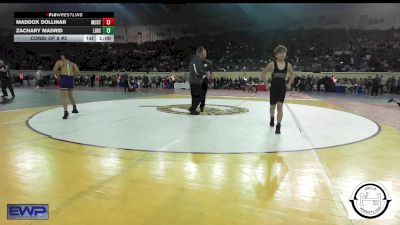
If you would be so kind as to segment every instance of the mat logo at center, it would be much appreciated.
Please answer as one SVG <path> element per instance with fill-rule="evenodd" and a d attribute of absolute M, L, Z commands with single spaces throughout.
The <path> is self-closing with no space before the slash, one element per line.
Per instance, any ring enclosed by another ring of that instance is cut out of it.
<path fill-rule="evenodd" d="M 208 116 L 209 115 L 232 115 L 245 113 L 249 112 L 249 110 L 245 108 L 236 106 L 225 105 L 207 104 L 204 109 L 204 111 L 200 115 Z M 189 113 L 188 109 L 189 109 L 191 105 L 187 104 L 179 104 L 177 105 L 171 105 L 159 106 L 158 105 L 157 110 L 162 112 L 175 114 L 188 115 Z"/>

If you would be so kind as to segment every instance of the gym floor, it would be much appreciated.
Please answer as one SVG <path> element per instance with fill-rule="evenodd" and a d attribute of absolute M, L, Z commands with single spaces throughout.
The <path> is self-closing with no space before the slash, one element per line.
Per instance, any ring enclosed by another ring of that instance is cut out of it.
<path fill-rule="evenodd" d="M 331 93 L 309 93 L 291 96 L 287 92 L 282 123 L 282 134 L 276 135 L 273 128 L 269 128 L 269 92 L 248 93 L 236 90 L 209 90 L 205 112 L 197 116 L 188 115 L 186 108 L 191 103 L 189 90 L 146 89 L 142 92 L 126 93 L 116 88 L 94 88 L 78 87 L 74 93 L 78 103 L 79 114 L 70 114 L 68 120 L 62 120 L 63 113 L 59 91 L 53 87 L 42 92 L 26 88 L 15 88 L 16 98 L 12 100 L 2 99 L 0 106 L 0 172 L 1 176 L 0 195 L 0 224 L 55 224 L 60 225 L 83 224 L 117 224 L 182 225 L 208 224 L 223 225 L 294 224 L 298 225 L 325 224 L 400 224 L 400 205 L 397 200 L 400 196 L 400 107 L 393 103 L 386 103 L 392 95 L 383 95 L 373 98 L 367 95 L 350 95 Z M 390 210 L 394 213 L 391 219 L 349 220 L 347 208 L 354 181 L 360 183 L 366 181 L 392 181 Z M 49 204 L 49 220 L 6 220 L 7 204 Z"/>

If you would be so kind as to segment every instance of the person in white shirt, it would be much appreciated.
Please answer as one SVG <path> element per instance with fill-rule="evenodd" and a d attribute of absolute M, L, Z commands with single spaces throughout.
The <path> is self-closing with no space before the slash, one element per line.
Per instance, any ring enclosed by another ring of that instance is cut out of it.
<path fill-rule="evenodd" d="M 43 89 L 44 83 L 44 75 L 42 70 L 43 68 L 44 67 L 40 66 L 39 65 L 38 70 L 35 75 L 35 80 L 36 84 L 35 91 L 39 90 L 40 91 L 45 91 L 44 87 Z"/>

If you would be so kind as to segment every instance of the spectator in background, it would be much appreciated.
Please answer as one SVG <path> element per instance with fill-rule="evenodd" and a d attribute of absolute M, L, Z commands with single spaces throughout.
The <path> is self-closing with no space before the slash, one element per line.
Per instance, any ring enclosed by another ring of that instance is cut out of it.
<path fill-rule="evenodd" d="M 27 74 L 24 79 L 26 79 L 28 84 L 28 87 L 30 87 L 30 76 L 31 75 Z"/>
<path fill-rule="evenodd" d="M 24 75 L 21 71 L 19 75 L 19 80 L 20 86 L 23 86 Z"/>
<path fill-rule="evenodd" d="M 123 73 L 121 76 L 122 82 L 122 84 L 124 88 L 124 92 L 129 92 L 129 78 L 127 73 Z"/>
<path fill-rule="evenodd" d="M 396 93 L 399 94 L 400 94 L 400 76 L 399 76 L 396 81 L 397 89 Z"/>
<path fill-rule="evenodd" d="M 379 91 L 379 87 L 381 79 L 379 77 L 377 73 L 376 76 L 372 81 L 372 88 L 371 97 L 377 97 Z"/>
<path fill-rule="evenodd" d="M 98 87 L 99 87 L 100 83 L 100 75 L 96 74 L 98 75 L 95 75 L 95 86 Z"/>
<path fill-rule="evenodd" d="M 35 78 L 36 85 L 35 90 L 35 91 L 39 90 L 40 91 L 44 91 L 43 87 L 44 85 L 44 75 L 42 69 L 44 68 L 41 66 L 39 66 L 34 78 Z"/>
<path fill-rule="evenodd" d="M 394 76 L 393 75 L 391 79 L 390 77 L 388 84 L 388 89 L 389 87 L 388 93 L 392 93 L 390 94 L 396 93 L 397 85 L 396 80 Z"/>
<path fill-rule="evenodd" d="M 381 75 L 379 83 L 379 95 L 382 95 L 383 93 L 383 88 L 385 84 L 385 82 L 383 76 L 384 75 Z"/>
<path fill-rule="evenodd" d="M 169 79 L 169 84 L 168 84 L 170 89 L 174 89 L 175 77 L 173 73 L 175 71 L 172 71 L 172 73 Z"/>
<path fill-rule="evenodd" d="M 368 75 L 368 79 L 367 79 L 365 84 L 366 92 L 368 93 L 372 93 L 372 88 L 373 80 L 370 75 L 369 77 Z"/>
<path fill-rule="evenodd" d="M 294 79 L 294 81 L 292 87 L 292 92 L 290 96 L 293 96 L 295 91 L 297 91 L 298 95 L 300 95 L 300 86 L 301 80 L 299 76 L 296 76 Z"/>
<path fill-rule="evenodd" d="M 10 91 L 13 99 L 14 97 L 15 99 L 15 94 L 12 85 L 12 79 L 9 71 L 9 67 L 6 65 L 5 64 L 3 60 L 0 60 L 0 75 L 1 87 L 3 95 L 0 97 L 4 97 L 8 96 L 6 89 L 8 88 Z"/>
<path fill-rule="evenodd" d="M 90 86 L 93 87 L 94 87 L 95 79 L 95 77 L 96 79 L 95 74 L 91 74 L 93 75 L 90 77 Z"/>
<path fill-rule="evenodd" d="M 354 85 L 352 83 L 351 79 L 347 79 L 347 82 L 345 84 L 345 93 L 348 94 L 353 94 L 354 90 Z"/>

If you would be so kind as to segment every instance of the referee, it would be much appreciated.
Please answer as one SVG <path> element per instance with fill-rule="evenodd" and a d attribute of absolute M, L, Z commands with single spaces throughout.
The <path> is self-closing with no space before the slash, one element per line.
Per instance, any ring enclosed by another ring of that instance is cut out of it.
<path fill-rule="evenodd" d="M 199 115 L 199 112 L 197 111 L 196 110 L 198 106 L 201 102 L 204 95 L 203 93 L 203 89 L 202 87 L 203 81 L 207 76 L 207 72 L 204 67 L 205 59 L 206 61 L 207 52 L 205 48 L 201 46 L 199 46 L 196 50 L 196 54 L 190 64 L 189 73 L 189 80 L 191 92 L 192 99 L 192 103 L 190 108 L 189 109 L 190 114 L 193 115 Z"/>
<path fill-rule="evenodd" d="M 208 88 L 209 80 L 213 78 L 211 78 L 212 70 L 212 63 L 211 61 L 206 59 L 203 65 L 205 70 L 206 70 L 207 76 L 203 79 L 202 88 L 203 93 L 202 98 L 202 100 L 200 106 L 200 111 L 202 112 L 204 111 L 206 96 Z"/>
<path fill-rule="evenodd" d="M 6 91 L 7 87 L 10 91 L 13 99 L 14 97 L 15 99 L 15 94 L 12 85 L 12 78 L 9 71 L 9 67 L 6 65 L 5 64 L 3 60 L 0 60 L 0 73 L 1 87 L 3 95 L 0 97 L 4 97 L 8 96 L 7 89 Z"/>

